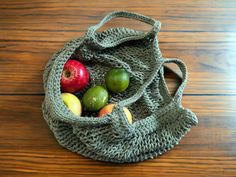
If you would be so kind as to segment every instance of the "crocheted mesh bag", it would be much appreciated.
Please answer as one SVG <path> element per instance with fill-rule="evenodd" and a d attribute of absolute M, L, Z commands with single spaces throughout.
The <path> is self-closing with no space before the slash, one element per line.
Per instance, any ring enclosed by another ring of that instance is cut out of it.
<path fill-rule="evenodd" d="M 188 109 L 182 107 L 181 102 L 182 94 L 187 81 L 187 71 L 183 62 L 178 59 L 164 59 L 161 54 L 156 36 L 160 28 L 160 22 L 148 17 L 139 14 L 121 11 L 108 14 L 99 24 L 89 27 L 85 36 L 80 38 L 69 41 L 60 51 L 55 54 L 45 67 L 44 78 L 45 99 L 42 106 L 44 117 L 59 144 L 72 151 L 97 160 L 120 163 L 129 162 L 136 162 L 155 157 L 162 154 L 174 147 L 192 126 L 197 124 L 197 119 L 194 113 Z M 85 112 L 82 117 L 77 116 L 68 110 L 61 99 L 60 80 L 64 64 L 69 59 L 77 59 L 83 63 L 89 71 L 91 79 L 87 88 L 77 94 L 80 99 L 86 90 L 92 86 L 97 85 L 104 85 L 104 75 L 110 68 L 123 68 L 130 74 L 130 86 L 125 92 L 118 94 L 110 94 L 109 102 L 117 103 L 111 114 L 108 114 L 102 118 L 97 118 L 94 113 Z M 139 20 L 153 26 L 151 31 L 147 33 L 127 28 L 116 28 L 108 29 L 102 32 L 95 31 L 114 17 L 124 17 Z M 164 77 L 163 63 L 176 63 L 182 72 L 183 77 L 182 82 L 172 98 L 169 92 Z M 125 105 L 133 114 L 133 124 L 129 123 L 122 109 Z"/>

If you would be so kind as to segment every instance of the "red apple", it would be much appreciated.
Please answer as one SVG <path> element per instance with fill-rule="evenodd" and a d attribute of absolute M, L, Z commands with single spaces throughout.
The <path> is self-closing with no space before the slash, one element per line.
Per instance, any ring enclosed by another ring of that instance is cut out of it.
<path fill-rule="evenodd" d="M 81 90 L 88 84 L 89 78 L 89 74 L 87 70 L 83 64 L 76 60 L 69 60 L 65 63 L 61 77 L 61 88 L 63 92 L 68 92 L 72 93 L 77 92 Z"/>

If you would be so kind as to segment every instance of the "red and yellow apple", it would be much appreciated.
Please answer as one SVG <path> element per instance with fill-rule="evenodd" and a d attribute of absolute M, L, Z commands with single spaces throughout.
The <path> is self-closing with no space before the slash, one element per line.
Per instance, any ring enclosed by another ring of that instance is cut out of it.
<path fill-rule="evenodd" d="M 70 93 L 63 93 L 62 92 L 61 97 L 64 103 L 71 112 L 78 116 L 81 116 L 82 110 L 82 108 L 80 100 L 74 95 Z"/>
<path fill-rule="evenodd" d="M 89 78 L 89 73 L 83 64 L 76 60 L 69 60 L 65 63 L 61 77 L 61 86 L 62 92 L 66 92 L 73 93 L 77 92 L 81 90 L 88 84 Z"/>
<path fill-rule="evenodd" d="M 100 110 L 98 116 L 99 117 L 101 117 L 109 113 L 111 113 L 115 105 L 116 104 L 109 104 L 107 105 Z M 130 111 L 129 112 L 128 108 L 124 107 L 123 109 L 125 114 L 127 118 L 129 123 L 132 124 L 132 115 Z"/>

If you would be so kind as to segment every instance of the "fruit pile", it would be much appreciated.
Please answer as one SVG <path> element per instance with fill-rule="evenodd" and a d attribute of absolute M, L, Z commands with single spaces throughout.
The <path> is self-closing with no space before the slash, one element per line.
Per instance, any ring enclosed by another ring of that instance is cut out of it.
<path fill-rule="evenodd" d="M 82 97 L 82 105 L 79 98 L 75 94 L 85 89 L 88 85 L 90 76 L 88 71 L 82 63 L 77 60 L 70 59 L 65 63 L 61 77 L 61 88 L 62 92 L 61 97 L 64 103 L 71 112 L 78 116 L 82 115 L 83 111 L 94 112 L 98 112 L 97 116 L 102 117 L 107 114 L 112 112 L 112 111 L 116 103 L 108 103 L 109 94 L 108 90 L 113 93 L 120 93 L 124 91 L 128 88 L 130 79 L 129 78 L 129 74 L 123 69 L 118 68 L 114 68 L 107 72 L 105 76 L 105 86 L 96 85 L 86 90 Z M 124 112 L 127 118 L 129 123 L 132 123 L 132 115 L 128 108 L 124 107 Z"/>

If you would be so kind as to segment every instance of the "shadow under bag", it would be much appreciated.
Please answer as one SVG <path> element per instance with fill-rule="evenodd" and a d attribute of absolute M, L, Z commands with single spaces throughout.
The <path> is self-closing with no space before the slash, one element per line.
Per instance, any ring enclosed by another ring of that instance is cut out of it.
<path fill-rule="evenodd" d="M 129 12 L 119 11 L 108 14 L 101 22 L 94 26 L 89 27 L 87 32 L 84 37 L 79 38 L 69 41 L 61 50 L 56 53 L 48 63 L 45 68 L 43 79 L 44 83 L 45 97 L 42 107 L 44 117 L 59 144 L 72 151 L 93 159 L 118 163 L 131 162 L 137 162 L 152 158 L 162 154 L 174 147 L 189 130 L 192 126 L 197 124 L 198 120 L 194 113 L 190 110 L 182 107 L 181 100 L 184 88 L 187 81 L 187 70 L 185 65 L 180 59 L 166 59 L 162 57 L 156 36 L 160 29 L 160 22 L 148 17 L 138 14 Z M 112 68 L 123 68 L 129 73 L 131 81 L 129 87 L 125 92 L 118 94 L 110 94 L 109 102 L 117 103 L 112 113 L 98 119 L 93 113 L 84 112 L 83 117 L 76 116 L 68 110 L 61 99 L 60 80 L 63 68 L 66 61 L 71 58 L 79 60 L 85 65 L 90 74 L 90 82 L 87 88 L 76 95 L 80 98 L 88 88 L 95 85 L 104 85 L 104 76 L 106 72 Z M 95 31 L 114 17 L 123 17 L 138 20 L 151 25 L 152 29 L 147 33 L 123 27 L 108 29 L 102 32 Z M 175 63 L 180 69 L 182 73 L 182 82 L 173 96 L 170 95 L 164 77 L 164 63 Z M 132 112 L 133 118 L 133 124 L 129 123 L 123 111 L 123 107 L 127 107 Z"/>

